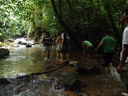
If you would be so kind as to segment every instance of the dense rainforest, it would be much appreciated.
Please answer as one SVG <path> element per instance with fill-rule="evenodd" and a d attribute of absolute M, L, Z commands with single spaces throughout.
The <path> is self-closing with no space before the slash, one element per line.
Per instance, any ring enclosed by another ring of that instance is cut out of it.
<path fill-rule="evenodd" d="M 50 32 L 52 37 L 54 37 L 56 33 L 60 31 L 61 29 L 65 29 L 67 33 L 70 38 L 71 44 L 72 46 L 79 47 L 81 43 L 80 42 L 85 39 L 89 40 L 90 41 L 95 45 L 99 42 L 103 35 L 106 31 L 110 31 L 114 37 L 115 38 L 116 38 L 118 44 L 122 44 L 121 43 L 123 28 L 122 24 L 120 24 L 119 19 L 123 12 L 127 7 L 128 3 L 127 0 L 0 0 L 0 14 L 1 12 L 0 19 L 0 41 L 2 42 L 7 38 L 13 38 L 20 35 L 25 35 L 33 37 L 34 40 L 37 41 L 40 39 L 42 33 L 46 31 Z"/>

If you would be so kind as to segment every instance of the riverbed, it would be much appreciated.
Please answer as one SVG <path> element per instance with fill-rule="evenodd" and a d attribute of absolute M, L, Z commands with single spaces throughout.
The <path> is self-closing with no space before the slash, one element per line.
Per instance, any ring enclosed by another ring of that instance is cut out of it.
<path fill-rule="evenodd" d="M 59 76 L 56 76 L 60 73 L 68 73 L 72 71 L 73 71 L 73 67 L 67 65 L 49 74 L 36 75 L 28 80 L 24 79 L 21 79 L 15 80 L 16 77 L 19 77 L 24 75 L 28 75 L 34 73 L 42 72 L 46 70 L 46 66 L 58 64 L 59 62 L 55 57 L 55 49 L 53 49 L 51 53 L 51 57 L 50 61 L 45 61 L 44 58 L 43 47 L 42 47 L 38 45 L 35 46 L 35 45 L 30 48 L 26 48 L 25 46 L 22 46 L 10 49 L 10 56 L 2 59 L 0 61 L 0 78 L 12 78 L 10 79 L 12 83 L 8 85 L 0 85 L 0 96 L 65 96 L 63 93 L 65 92 L 63 88 L 60 90 L 56 90 L 54 87 L 54 80 L 58 78 L 59 80 Z M 126 88 L 125 84 L 116 72 L 113 76 L 110 71 L 108 74 L 98 74 L 84 75 L 80 77 L 82 81 L 86 84 L 86 87 L 82 88 L 81 93 L 85 96 L 125 96 L 121 93 L 126 92 Z M 91 59 L 90 60 L 86 60 L 82 57 L 82 53 L 80 52 L 74 52 L 70 51 L 70 60 L 77 61 L 89 68 L 96 65 L 100 66 L 103 62 L 102 56 L 100 55 L 91 55 Z M 75 93 L 79 93 L 77 92 L 73 92 L 71 93 L 75 95 L 68 94 L 67 96 L 79 96 Z M 127 70 L 126 66 L 124 70 Z M 119 61 L 115 62 L 113 63 L 119 63 L 117 62 Z M 126 76 L 123 77 L 125 77 L 128 75 L 125 73 Z"/>

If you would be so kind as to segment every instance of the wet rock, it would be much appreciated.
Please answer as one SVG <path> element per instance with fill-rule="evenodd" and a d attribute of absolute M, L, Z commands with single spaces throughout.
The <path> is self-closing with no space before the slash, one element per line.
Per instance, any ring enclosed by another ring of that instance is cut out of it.
<path fill-rule="evenodd" d="M 9 42 L 15 42 L 13 41 L 15 40 L 11 39 L 6 40 Z"/>
<path fill-rule="evenodd" d="M 73 91 L 68 90 L 64 92 L 64 95 L 69 96 L 76 96 L 75 93 L 71 92 Z"/>
<path fill-rule="evenodd" d="M 79 67 L 75 69 L 75 71 L 82 75 L 86 75 L 85 74 L 87 75 L 90 74 L 90 70 L 86 68 L 86 67 L 81 65 L 80 67 L 79 65 Z"/>
<path fill-rule="evenodd" d="M 18 41 L 18 44 L 23 45 L 27 45 L 27 43 L 26 42 Z"/>
<path fill-rule="evenodd" d="M 69 65 L 75 66 L 74 67 L 78 66 L 78 61 L 71 61 L 70 60 Z"/>
<path fill-rule="evenodd" d="M 47 79 L 48 78 L 46 74 L 44 74 L 39 76 L 35 79 L 37 80 L 40 81 L 46 81 Z"/>
<path fill-rule="evenodd" d="M 9 56 L 9 50 L 8 49 L 0 48 L 0 58 L 5 58 L 3 57 Z"/>
<path fill-rule="evenodd" d="M 93 67 L 92 67 L 90 71 L 93 73 L 97 74 L 101 74 L 103 71 L 103 67 L 101 66 L 95 66 Z"/>
<path fill-rule="evenodd" d="M 7 85 L 11 83 L 10 81 L 5 78 L 1 78 L 3 79 L 0 79 L 0 85 Z"/>
<path fill-rule="evenodd" d="M 81 87 L 81 81 L 79 77 L 79 73 L 77 72 L 70 72 L 70 73 L 64 76 L 64 80 L 63 83 L 66 89 L 71 90 L 79 90 Z"/>
<path fill-rule="evenodd" d="M 19 45 L 15 45 L 14 47 L 19 47 Z"/>
<path fill-rule="evenodd" d="M 40 42 L 36 42 L 32 45 L 38 45 L 39 43 Z"/>
<path fill-rule="evenodd" d="M 29 89 L 27 86 L 24 86 L 20 88 L 21 91 L 25 91 Z"/>
<path fill-rule="evenodd" d="M 19 41 L 18 40 L 18 44 L 21 44 L 23 42 Z"/>
<path fill-rule="evenodd" d="M 78 95 L 76 96 L 88 96 L 83 93 L 78 93 Z"/>
<path fill-rule="evenodd" d="M 86 83 L 83 81 L 81 81 L 81 87 L 86 87 Z"/>
<path fill-rule="evenodd" d="M 60 75 L 64 76 L 68 74 L 67 72 L 63 72 L 59 73 Z"/>
<path fill-rule="evenodd" d="M 32 45 L 26 45 L 27 49 L 29 47 L 32 47 Z"/>

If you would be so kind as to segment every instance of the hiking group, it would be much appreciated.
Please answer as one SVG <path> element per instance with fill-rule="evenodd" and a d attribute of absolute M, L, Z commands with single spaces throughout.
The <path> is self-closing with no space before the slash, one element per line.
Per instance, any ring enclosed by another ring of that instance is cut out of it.
<path fill-rule="evenodd" d="M 112 70 L 114 68 L 112 62 L 113 56 L 115 51 L 116 41 L 111 35 L 109 31 L 107 31 L 106 30 L 105 35 L 101 40 L 95 49 L 96 52 L 102 45 L 103 47 L 103 54 L 104 64 L 101 65 L 105 68 L 104 69 L 105 73 L 107 73 L 109 69 L 109 65 L 110 66 L 110 70 Z M 116 69 L 119 74 L 122 74 L 122 70 L 124 65 L 125 65 L 125 62 L 128 56 L 128 10 L 125 10 L 123 15 L 121 16 L 120 21 L 125 27 L 123 34 L 122 43 L 122 49 L 120 58 L 120 62 Z M 66 35 L 65 30 L 61 30 L 61 32 L 58 32 L 56 35 L 56 56 L 58 60 L 60 58 L 61 63 L 65 62 L 64 61 L 64 54 L 66 57 L 66 61 L 69 61 L 68 48 L 68 44 Z M 53 41 L 49 33 L 50 32 L 46 32 L 46 36 L 43 39 L 44 48 L 44 52 L 46 57 L 45 59 L 49 59 L 50 57 L 50 53 L 53 43 Z M 85 59 L 89 59 L 90 57 L 90 55 L 93 49 L 93 44 L 88 40 L 83 40 L 81 45 L 82 45 L 83 52 L 83 56 L 87 58 Z M 128 88 L 128 83 L 127 86 Z"/>
<path fill-rule="evenodd" d="M 59 60 L 59 57 L 62 64 L 64 61 L 64 54 L 66 57 L 66 61 L 69 61 L 68 49 L 68 45 L 67 38 L 65 32 L 65 30 L 61 30 L 61 32 L 56 33 L 56 57 L 58 58 L 55 58 Z M 47 35 L 43 38 L 44 50 L 45 56 L 45 60 L 49 60 L 50 58 L 50 54 L 53 43 L 53 41 L 48 31 L 47 33 L 46 31 L 45 35 Z"/>
<path fill-rule="evenodd" d="M 108 67 L 113 68 L 112 61 L 115 49 L 116 44 L 116 40 L 111 36 L 109 31 L 107 31 L 106 30 L 105 35 L 101 40 L 100 42 L 95 49 L 96 52 L 102 45 L 103 47 L 103 58 L 105 62 L 102 65 L 105 69 L 106 74 L 108 71 Z M 128 10 L 125 10 L 123 15 L 121 17 L 120 21 L 125 27 L 123 34 L 122 45 L 122 50 L 120 60 L 120 62 L 117 68 L 117 72 L 120 74 L 122 73 L 122 69 L 125 63 L 125 61 L 128 55 Z M 62 30 L 56 34 L 56 56 L 58 60 L 60 57 L 60 61 L 63 62 L 64 60 L 64 54 L 66 57 L 66 61 L 69 61 L 68 47 L 68 43 L 66 34 L 64 29 Z M 50 54 L 53 43 L 53 41 L 49 33 L 50 32 L 46 32 L 46 36 L 43 39 L 45 58 L 46 57 L 45 59 L 48 60 L 50 58 Z M 85 59 L 89 59 L 93 48 L 93 44 L 88 40 L 83 40 L 82 42 L 83 56 L 87 58 Z"/>

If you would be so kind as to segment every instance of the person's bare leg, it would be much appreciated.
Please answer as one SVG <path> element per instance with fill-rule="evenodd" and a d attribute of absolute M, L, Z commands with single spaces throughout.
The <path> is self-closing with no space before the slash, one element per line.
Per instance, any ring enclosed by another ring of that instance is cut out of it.
<path fill-rule="evenodd" d="M 56 52 L 56 53 L 57 58 L 58 60 L 60 55 L 58 49 Z"/>
<path fill-rule="evenodd" d="M 113 65 L 111 61 L 110 63 L 109 63 L 111 68 L 113 68 Z"/>
<path fill-rule="evenodd" d="M 67 61 L 69 61 L 69 54 L 67 52 L 66 57 Z"/>
<path fill-rule="evenodd" d="M 110 64 L 110 68 L 114 71 L 114 67 L 112 63 L 113 62 L 108 63 Z"/>
<path fill-rule="evenodd" d="M 105 73 L 108 73 L 108 67 L 105 67 Z"/>
<path fill-rule="evenodd" d="M 63 61 L 63 54 L 61 53 L 60 55 L 61 59 L 61 64 Z"/>
<path fill-rule="evenodd" d="M 50 51 L 48 51 L 47 53 L 47 57 L 49 60 L 50 56 Z"/>
<path fill-rule="evenodd" d="M 90 54 L 88 52 L 87 54 L 87 59 L 91 58 L 90 57 Z"/>

